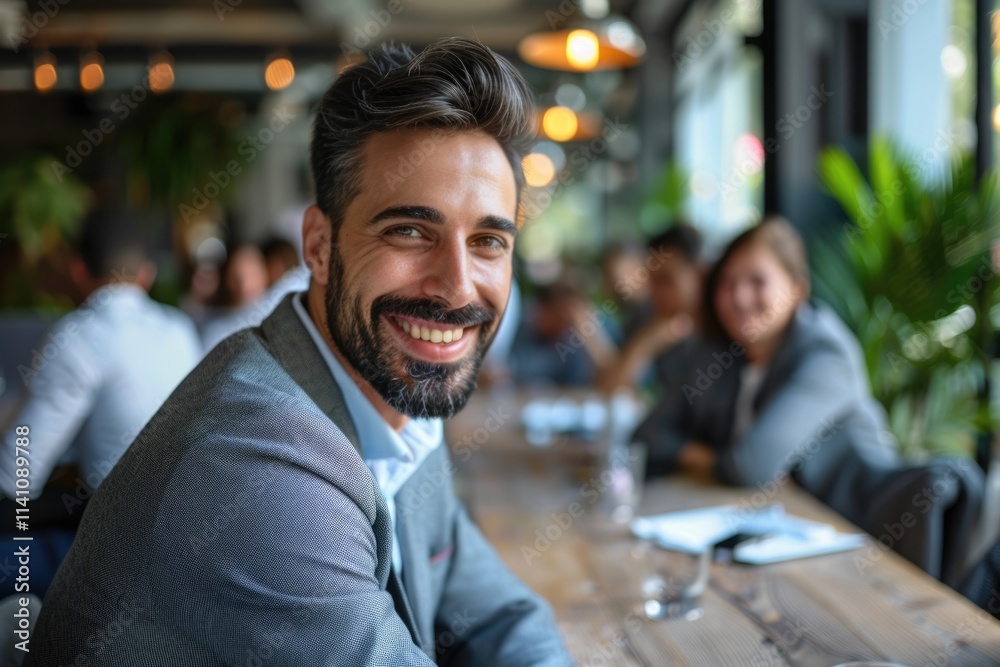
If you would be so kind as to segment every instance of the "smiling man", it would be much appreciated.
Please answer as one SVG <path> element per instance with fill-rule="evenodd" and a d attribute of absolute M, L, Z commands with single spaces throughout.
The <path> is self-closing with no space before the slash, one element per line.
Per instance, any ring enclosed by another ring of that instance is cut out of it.
<path fill-rule="evenodd" d="M 512 65 L 475 41 L 446 38 L 415 55 L 405 47 L 382 47 L 340 76 L 323 98 L 316 115 L 311 156 L 318 200 L 303 220 L 304 253 L 312 278 L 308 292 L 288 296 L 260 327 L 239 332 L 219 345 L 164 404 L 93 497 L 71 551 L 46 598 L 31 645 L 29 665 L 233 665 L 561 665 L 570 663 L 546 604 L 505 569 L 452 492 L 441 421 L 462 409 L 474 387 L 478 366 L 496 331 L 509 294 L 523 152 L 534 131 L 530 92 Z"/>

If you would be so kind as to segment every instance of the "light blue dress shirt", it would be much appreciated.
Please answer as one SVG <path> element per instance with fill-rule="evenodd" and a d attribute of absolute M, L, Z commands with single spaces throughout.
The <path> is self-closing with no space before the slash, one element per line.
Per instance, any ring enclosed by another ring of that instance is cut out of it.
<path fill-rule="evenodd" d="M 303 294 L 299 293 L 293 299 L 293 307 L 328 366 L 343 395 L 344 401 L 358 436 L 363 460 L 373 475 L 387 503 L 393 531 L 393 564 L 399 574 L 403 570 L 396 521 L 395 495 L 417 469 L 429 453 L 441 445 L 443 438 L 443 425 L 441 419 L 409 419 L 400 433 L 390 426 L 361 391 L 328 347 L 302 303 Z"/>
<path fill-rule="evenodd" d="M 115 282 L 96 289 L 77 310 L 63 317 L 37 345 L 33 356 L 19 367 L 21 379 L 26 385 L 26 398 L 3 433 L 0 491 L 9 498 L 15 497 L 15 427 L 23 425 L 29 427 L 30 497 L 37 497 L 55 466 L 62 461 L 76 461 L 86 486 L 95 489 L 164 401 L 201 358 L 201 346 L 193 323 L 180 311 L 151 300 L 143 289 L 130 283 Z"/>

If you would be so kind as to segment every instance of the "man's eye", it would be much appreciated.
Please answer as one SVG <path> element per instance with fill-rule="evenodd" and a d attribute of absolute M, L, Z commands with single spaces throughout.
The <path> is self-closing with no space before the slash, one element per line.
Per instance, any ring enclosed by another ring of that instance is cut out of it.
<path fill-rule="evenodd" d="M 421 235 L 419 230 L 412 226 L 399 226 L 391 229 L 390 232 L 392 234 L 414 238 L 419 238 Z"/>
<path fill-rule="evenodd" d="M 488 236 L 477 239 L 477 245 L 491 249 L 501 250 L 507 248 L 507 243 L 501 238 L 494 236 Z"/>

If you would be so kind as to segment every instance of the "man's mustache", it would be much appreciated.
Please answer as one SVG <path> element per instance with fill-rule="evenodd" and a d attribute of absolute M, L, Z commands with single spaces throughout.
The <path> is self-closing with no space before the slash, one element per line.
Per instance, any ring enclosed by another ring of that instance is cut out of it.
<path fill-rule="evenodd" d="M 380 315 L 385 314 L 417 318 L 448 325 L 465 328 L 474 326 L 491 324 L 496 318 L 496 311 L 476 303 L 471 303 L 458 309 L 450 310 L 438 302 L 428 299 L 409 299 L 391 295 L 384 295 L 375 299 L 371 307 L 372 322 L 376 322 Z"/>

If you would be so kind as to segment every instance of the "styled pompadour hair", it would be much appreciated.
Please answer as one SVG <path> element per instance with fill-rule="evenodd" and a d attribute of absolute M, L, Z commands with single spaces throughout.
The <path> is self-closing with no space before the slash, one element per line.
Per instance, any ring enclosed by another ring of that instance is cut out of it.
<path fill-rule="evenodd" d="M 445 38 L 433 42 L 417 55 L 406 45 L 382 45 L 370 51 L 367 60 L 344 70 L 321 99 L 314 121 L 311 148 L 311 164 L 318 206 L 330 220 L 335 236 L 347 207 L 360 191 L 363 145 L 372 134 L 395 129 L 426 128 L 450 131 L 482 131 L 497 140 L 511 164 L 519 196 L 524 182 L 521 161 L 535 135 L 535 114 L 531 92 L 523 78 L 510 62 L 479 42 L 465 38 Z"/>

